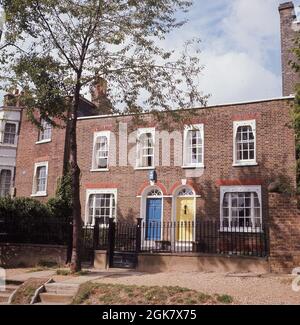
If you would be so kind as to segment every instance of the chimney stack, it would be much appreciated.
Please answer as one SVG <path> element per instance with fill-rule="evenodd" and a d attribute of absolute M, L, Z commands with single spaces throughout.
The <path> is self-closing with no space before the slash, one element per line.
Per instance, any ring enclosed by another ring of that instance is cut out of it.
<path fill-rule="evenodd" d="M 100 77 L 99 76 L 91 86 L 90 88 L 91 98 L 92 103 L 95 105 L 98 111 L 99 115 L 111 114 L 112 110 L 112 106 L 111 103 L 107 97 L 107 81 L 104 79 Z"/>
<path fill-rule="evenodd" d="M 292 51 L 295 45 L 294 43 L 297 36 L 298 36 L 296 32 L 300 30 L 300 22 L 297 21 L 295 13 L 295 8 L 293 2 L 287 2 L 280 4 L 279 8 L 281 29 L 281 49 L 282 71 L 282 80 L 283 96 L 295 95 L 295 91 L 296 85 L 300 82 L 299 73 L 295 72 L 290 63 L 291 62 L 295 62 L 296 58 Z"/>

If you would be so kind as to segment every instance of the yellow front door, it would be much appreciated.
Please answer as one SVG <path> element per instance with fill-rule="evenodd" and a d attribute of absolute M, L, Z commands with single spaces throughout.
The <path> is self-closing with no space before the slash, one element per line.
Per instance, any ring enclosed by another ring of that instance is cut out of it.
<path fill-rule="evenodd" d="M 179 241 L 192 241 L 193 239 L 193 231 L 194 227 L 193 223 L 194 219 L 194 198 L 184 198 L 178 197 L 176 201 L 176 219 L 177 223 L 176 240 Z"/>

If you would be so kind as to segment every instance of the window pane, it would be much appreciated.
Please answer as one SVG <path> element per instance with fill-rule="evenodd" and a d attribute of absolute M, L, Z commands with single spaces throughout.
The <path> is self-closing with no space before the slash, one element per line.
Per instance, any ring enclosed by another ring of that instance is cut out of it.
<path fill-rule="evenodd" d="M 6 123 L 5 126 L 4 133 L 4 137 L 3 142 L 6 144 L 13 144 L 15 143 L 16 131 L 16 124 L 12 123 Z"/>
<path fill-rule="evenodd" d="M 94 215 L 95 217 L 99 219 L 100 224 L 108 224 L 110 216 L 114 217 L 115 215 L 115 202 L 114 195 L 112 194 L 92 194 L 94 195 L 90 195 L 89 203 L 94 202 L 96 206 L 90 205 L 90 210 L 92 210 L 92 214 L 90 211 L 90 215 Z"/>
<path fill-rule="evenodd" d="M 10 194 L 11 182 L 11 171 L 9 170 L 2 170 L 0 174 L 0 197 L 2 197 L 6 196 Z"/>
<path fill-rule="evenodd" d="M 261 223 L 261 209 L 259 200 L 256 192 L 234 192 L 230 193 L 225 193 L 224 196 L 222 205 L 223 205 L 222 209 L 223 215 L 223 221 L 228 218 L 230 223 L 231 227 L 237 227 L 244 228 L 245 232 L 249 227 L 260 227 Z"/>
<path fill-rule="evenodd" d="M 39 135 L 39 141 L 47 140 L 51 140 L 52 130 L 52 125 L 48 122 L 44 120 L 42 120 L 41 123 L 41 128 Z"/>
<path fill-rule="evenodd" d="M 236 141 L 236 157 L 237 161 L 239 161 L 254 160 L 255 156 L 255 143 L 254 134 L 251 126 L 241 126 L 237 128 Z"/>
<path fill-rule="evenodd" d="M 139 157 L 138 166 L 141 167 L 153 167 L 154 165 L 154 144 L 153 137 L 152 133 L 145 133 L 140 136 L 138 144 L 138 153 Z"/>
<path fill-rule="evenodd" d="M 46 190 L 46 166 L 41 166 L 37 168 L 37 175 L 36 173 L 37 181 L 37 192 L 45 192 Z"/>

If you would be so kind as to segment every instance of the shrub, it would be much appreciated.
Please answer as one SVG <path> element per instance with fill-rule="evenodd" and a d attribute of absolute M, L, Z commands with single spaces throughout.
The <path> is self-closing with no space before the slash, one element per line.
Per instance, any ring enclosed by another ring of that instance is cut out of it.
<path fill-rule="evenodd" d="M 7 217 L 13 216 L 15 217 L 22 218 L 33 217 L 31 218 L 46 217 L 51 217 L 51 212 L 48 207 L 44 204 L 34 199 L 30 198 L 15 198 L 5 197 L 0 199 L 0 216 Z"/>
<path fill-rule="evenodd" d="M 53 216 L 60 218 L 67 218 L 71 216 L 72 216 L 72 193 L 71 178 L 71 174 L 72 173 L 68 172 L 60 179 L 57 189 L 55 197 L 48 200 L 47 205 L 48 208 Z"/>

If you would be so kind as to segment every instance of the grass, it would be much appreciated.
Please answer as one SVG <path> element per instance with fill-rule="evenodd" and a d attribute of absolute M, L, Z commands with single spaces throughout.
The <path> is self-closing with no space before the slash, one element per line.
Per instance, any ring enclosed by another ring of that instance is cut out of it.
<path fill-rule="evenodd" d="M 41 260 L 36 267 L 33 268 L 28 270 L 27 273 L 39 272 L 42 271 L 51 269 L 55 269 L 59 267 L 57 263 L 55 262 Z"/>
<path fill-rule="evenodd" d="M 89 282 L 81 285 L 79 290 L 72 303 L 77 305 L 81 304 L 116 305 L 122 304 L 127 305 L 181 305 L 224 304 L 233 304 L 233 298 L 228 295 L 210 295 L 185 288 L 179 287 L 140 286 L 115 284 L 100 284 Z"/>
<path fill-rule="evenodd" d="M 36 290 L 45 283 L 45 279 L 43 279 L 33 278 L 26 281 L 18 288 L 16 293 L 13 298 L 12 303 L 12 304 L 17 305 L 19 305 L 30 304 L 31 300 L 34 295 Z"/>

